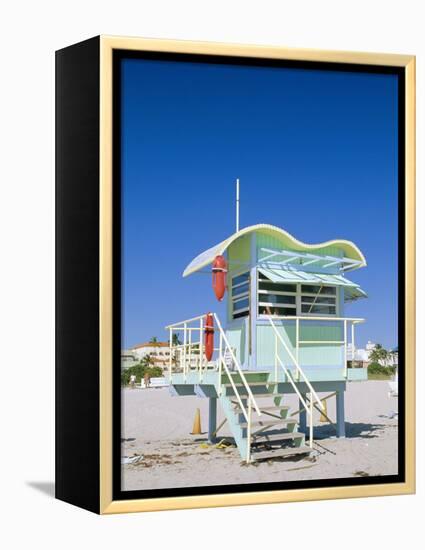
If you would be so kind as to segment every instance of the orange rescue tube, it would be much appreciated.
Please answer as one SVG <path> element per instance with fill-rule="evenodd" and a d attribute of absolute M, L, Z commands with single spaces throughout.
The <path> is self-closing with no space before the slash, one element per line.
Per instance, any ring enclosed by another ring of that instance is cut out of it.
<path fill-rule="evenodd" d="M 205 317 L 205 325 L 204 336 L 205 334 L 204 342 L 205 354 L 207 361 L 211 361 L 213 355 L 214 349 L 214 323 L 213 316 L 210 312 Z"/>
<path fill-rule="evenodd" d="M 223 255 L 219 255 L 215 257 L 212 266 L 212 284 L 216 297 L 218 301 L 222 301 L 226 290 L 227 263 Z"/>

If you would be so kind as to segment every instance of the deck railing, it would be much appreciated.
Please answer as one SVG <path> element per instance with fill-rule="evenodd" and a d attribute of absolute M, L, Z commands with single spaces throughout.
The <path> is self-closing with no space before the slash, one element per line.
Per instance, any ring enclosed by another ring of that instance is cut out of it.
<path fill-rule="evenodd" d="M 348 336 L 349 323 L 351 325 L 351 351 L 353 359 L 355 355 L 355 325 L 365 322 L 365 318 L 358 318 L 323 316 L 274 316 L 267 316 L 268 319 L 290 321 L 295 321 L 295 355 L 296 361 L 299 365 L 299 354 L 300 346 L 305 345 L 310 345 L 331 344 L 343 346 L 343 354 L 344 376 L 346 379 L 348 374 L 347 356 Z M 303 322 L 309 322 L 311 321 L 326 321 L 341 322 L 343 329 L 343 340 L 300 340 L 300 324 Z M 299 370 L 298 367 L 296 372 L 298 380 L 298 374 Z"/>
<path fill-rule="evenodd" d="M 219 335 L 219 345 L 213 349 L 217 359 L 208 362 L 204 354 L 204 346 L 203 339 L 205 328 L 205 315 L 198 316 L 166 327 L 169 331 L 170 352 L 169 367 L 169 375 L 171 384 L 173 373 L 173 361 L 177 361 L 177 351 L 180 356 L 180 369 L 186 382 L 188 372 L 194 371 L 198 373 L 198 379 L 201 383 L 206 370 L 210 367 L 218 372 L 218 392 L 221 396 L 222 388 L 222 374 L 224 369 L 247 424 L 247 442 L 246 461 L 250 463 L 252 412 L 253 408 L 260 417 L 261 412 L 234 351 L 229 342 L 217 315 L 212 313 Z M 241 394 L 232 376 L 236 372 L 239 376 L 241 383 L 247 394 Z M 173 345 L 173 334 L 183 332 L 183 343 Z M 227 359 L 230 355 L 234 369 L 232 373 L 227 363 Z M 195 364 L 193 369 L 191 363 Z"/>

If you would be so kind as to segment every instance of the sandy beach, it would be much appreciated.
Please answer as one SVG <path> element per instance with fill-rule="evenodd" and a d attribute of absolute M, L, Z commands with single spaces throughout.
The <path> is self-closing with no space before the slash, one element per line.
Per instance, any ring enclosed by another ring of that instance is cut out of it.
<path fill-rule="evenodd" d="M 182 397 L 172 397 L 167 388 L 155 389 L 123 389 L 122 457 L 140 457 L 137 463 L 122 465 L 122 480 L 123 490 L 129 490 L 267 482 L 388 475 L 397 473 L 397 416 L 392 417 L 391 412 L 398 410 L 397 399 L 388 396 L 389 387 L 387 381 L 349 382 L 345 394 L 346 410 L 346 439 L 336 439 L 333 426 L 319 422 L 320 413 L 316 412 L 314 455 L 272 460 L 246 465 L 233 445 L 231 435 L 225 424 L 218 434 L 217 441 L 225 439 L 225 445 L 219 446 L 207 444 L 207 434 L 190 436 L 196 407 L 201 411 L 202 430 L 206 432 L 208 425 L 208 400 L 190 396 Z M 335 421 L 335 398 L 328 401 L 328 416 Z M 288 395 L 284 402 L 297 411 L 298 405 L 295 396 Z M 218 404 L 218 424 L 225 418 Z"/>

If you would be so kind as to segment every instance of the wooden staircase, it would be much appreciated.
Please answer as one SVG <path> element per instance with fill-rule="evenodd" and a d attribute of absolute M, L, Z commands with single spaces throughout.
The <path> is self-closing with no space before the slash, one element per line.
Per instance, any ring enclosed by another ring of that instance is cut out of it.
<path fill-rule="evenodd" d="M 228 420 L 233 432 L 239 436 L 234 438 L 242 456 L 246 455 L 248 444 L 250 448 L 249 454 L 251 462 L 311 453 L 313 449 L 305 444 L 305 434 L 298 431 L 298 422 L 290 413 L 290 407 L 284 404 L 284 394 L 278 392 L 278 385 L 265 379 L 258 381 L 259 373 L 251 373 L 256 381 L 250 381 L 250 373 L 245 373 L 245 377 L 261 413 L 259 416 L 253 408 L 250 428 L 243 413 L 242 408 L 236 399 L 232 383 L 223 383 L 222 388 L 222 399 L 229 400 L 230 407 L 226 407 Z M 233 382 L 245 408 L 247 391 L 243 383 L 237 381 L 235 376 Z M 263 373 L 268 377 L 269 373 Z"/>
<path fill-rule="evenodd" d="M 181 377 L 180 385 L 199 385 L 200 392 L 204 393 L 201 386 L 210 384 L 214 397 L 218 396 L 229 426 L 242 459 L 246 462 L 311 453 L 313 445 L 313 408 L 319 407 L 324 411 L 324 406 L 311 383 L 303 371 L 288 342 L 283 337 L 270 315 L 268 319 L 275 335 L 275 349 L 274 372 L 247 371 L 243 369 L 232 347 L 217 315 L 213 313 L 213 318 L 218 331 L 218 345 L 215 349 L 216 357 L 213 361 L 205 362 L 203 350 L 203 335 L 205 327 L 205 314 L 166 327 L 171 331 L 169 341 L 173 342 L 173 331 L 183 331 L 183 343 L 172 347 L 178 354 L 179 359 L 174 368 Z M 283 401 L 284 395 L 278 392 L 284 388 L 280 384 L 289 384 L 291 393 L 296 394 L 310 421 L 308 445 L 307 447 L 304 434 L 298 431 L 298 424 Z M 281 347 L 289 358 L 289 364 L 283 361 L 278 352 Z M 198 350 L 198 360 L 192 367 L 192 356 L 194 349 Z M 173 377 L 173 366 L 170 353 L 169 375 L 171 383 Z M 299 391 L 300 383 L 303 387 L 303 395 Z"/>

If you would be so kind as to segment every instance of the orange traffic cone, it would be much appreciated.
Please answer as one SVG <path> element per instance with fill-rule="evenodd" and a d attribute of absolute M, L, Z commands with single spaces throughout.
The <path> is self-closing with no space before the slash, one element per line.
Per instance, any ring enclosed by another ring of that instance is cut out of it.
<path fill-rule="evenodd" d="M 201 421 L 200 410 L 201 409 L 197 408 L 195 414 L 192 432 L 191 431 L 191 435 L 198 435 L 202 434 L 201 425 Z"/>
<path fill-rule="evenodd" d="M 324 401 L 324 410 L 321 414 L 320 419 L 320 423 L 327 423 L 329 422 L 326 416 L 328 416 L 327 409 L 327 401 Z"/>

